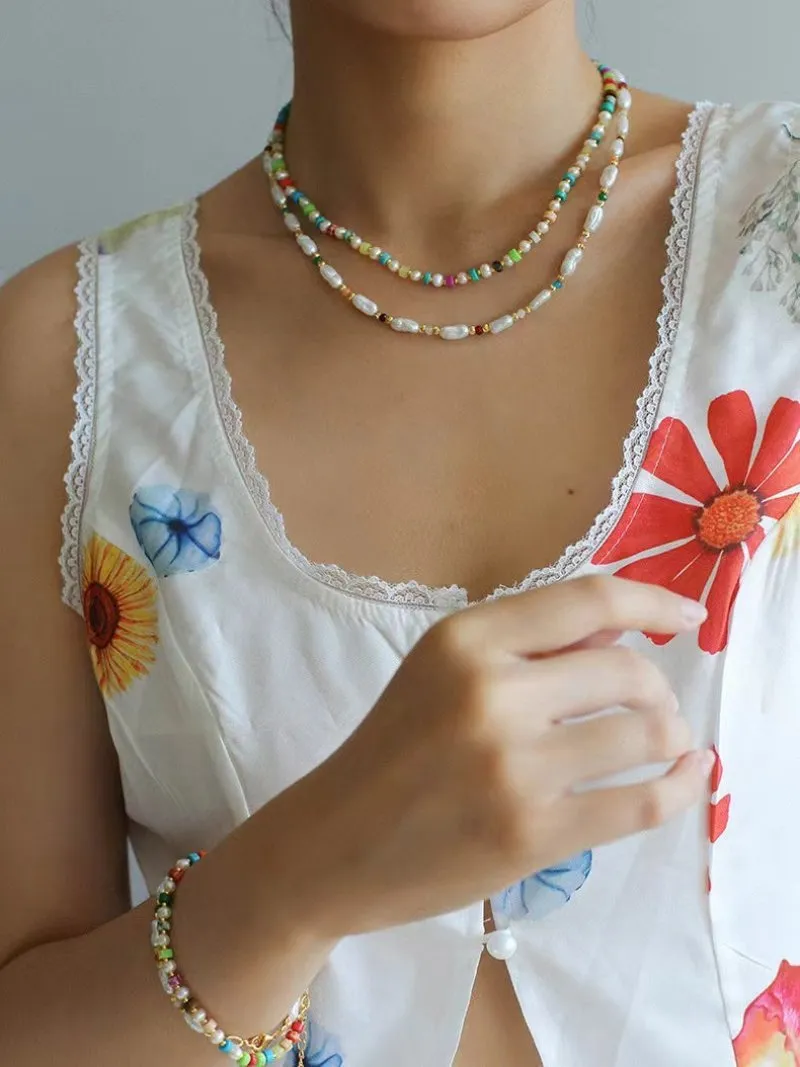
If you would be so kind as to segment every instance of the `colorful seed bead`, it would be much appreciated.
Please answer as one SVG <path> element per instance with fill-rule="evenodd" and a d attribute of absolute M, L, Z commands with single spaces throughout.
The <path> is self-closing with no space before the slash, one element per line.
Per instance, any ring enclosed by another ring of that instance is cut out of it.
<path fill-rule="evenodd" d="M 151 942 L 162 987 L 172 1002 L 181 1012 L 185 1022 L 193 1031 L 205 1037 L 226 1056 L 242 1067 L 265 1067 L 266 1063 L 282 1058 L 289 1048 L 294 1048 L 303 1032 L 310 1003 L 308 993 L 304 995 L 283 1023 L 275 1036 L 267 1038 L 263 1036 L 246 1040 L 228 1036 L 195 998 L 176 965 L 169 935 L 173 910 L 173 895 L 178 884 L 187 870 L 201 861 L 206 852 L 196 851 L 177 861 L 158 890 L 151 927 Z M 321 270 L 327 266 L 318 255 L 313 260 Z M 270 1041 L 271 1049 L 263 1050 L 264 1041 Z"/>

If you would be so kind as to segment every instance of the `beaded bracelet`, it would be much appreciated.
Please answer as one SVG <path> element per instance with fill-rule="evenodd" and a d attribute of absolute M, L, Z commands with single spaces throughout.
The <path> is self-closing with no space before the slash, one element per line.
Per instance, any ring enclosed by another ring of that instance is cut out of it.
<path fill-rule="evenodd" d="M 227 1035 L 196 999 L 177 967 L 170 937 L 176 889 L 188 869 L 200 862 L 206 853 L 199 851 L 178 860 L 159 887 L 156 895 L 154 918 L 151 925 L 151 941 L 162 987 L 191 1029 L 205 1037 L 224 1054 L 242 1067 L 265 1067 L 280 1060 L 292 1049 L 298 1049 L 298 1067 L 304 1066 L 306 1025 L 310 1004 L 308 992 L 304 994 L 274 1034 L 262 1034 L 249 1038 Z"/>

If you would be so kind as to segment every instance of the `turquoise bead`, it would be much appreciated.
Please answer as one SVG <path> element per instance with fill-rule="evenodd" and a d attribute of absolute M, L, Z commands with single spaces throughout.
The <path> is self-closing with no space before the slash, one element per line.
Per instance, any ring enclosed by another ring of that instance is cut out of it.
<path fill-rule="evenodd" d="M 227 1039 L 218 1046 L 220 1052 L 227 1054 L 233 1047 L 231 1042 Z"/>
<path fill-rule="evenodd" d="M 576 176 L 568 173 L 565 173 L 562 180 L 567 181 L 572 186 L 574 186 L 577 180 Z"/>
<path fill-rule="evenodd" d="M 469 272 L 469 276 L 473 282 L 478 282 L 481 280 L 481 276 L 476 268 L 472 268 Z"/>
<path fill-rule="evenodd" d="M 601 106 L 600 110 L 612 114 L 616 111 L 616 104 L 610 101 L 605 101 Z"/>
<path fill-rule="evenodd" d="M 430 285 L 432 280 L 432 276 L 431 272 L 425 272 L 423 279 L 423 285 Z"/>
<path fill-rule="evenodd" d="M 275 1061 L 276 1057 L 276 1052 L 272 1049 L 268 1049 L 265 1053 L 267 1063 L 271 1063 Z"/>
<path fill-rule="evenodd" d="M 554 194 L 554 199 L 560 200 L 562 203 L 566 201 L 567 195 L 563 190 L 557 190 Z"/>
<path fill-rule="evenodd" d="M 391 257 L 390 253 L 384 251 L 379 257 L 379 263 L 382 265 L 386 265 L 390 261 Z"/>
<path fill-rule="evenodd" d="M 564 283 L 559 280 L 557 280 L 552 283 L 552 288 L 555 290 L 559 290 L 563 288 L 563 284 Z"/>

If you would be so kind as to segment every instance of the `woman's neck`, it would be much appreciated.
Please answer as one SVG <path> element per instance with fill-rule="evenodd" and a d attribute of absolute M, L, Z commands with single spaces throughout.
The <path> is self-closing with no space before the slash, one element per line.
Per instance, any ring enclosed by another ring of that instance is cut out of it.
<path fill-rule="evenodd" d="M 554 167 L 577 151 L 596 114 L 601 89 L 597 73 L 577 39 L 572 0 L 552 0 L 506 30 L 478 40 L 453 42 L 412 40 L 375 32 L 326 6 L 324 23 L 315 0 L 296 0 L 294 15 L 296 89 L 287 143 L 287 156 L 292 172 L 333 218 L 339 216 L 376 238 L 402 235 L 407 244 L 424 232 L 430 242 L 437 231 L 471 223 L 523 194 L 531 194 L 552 181 Z"/>

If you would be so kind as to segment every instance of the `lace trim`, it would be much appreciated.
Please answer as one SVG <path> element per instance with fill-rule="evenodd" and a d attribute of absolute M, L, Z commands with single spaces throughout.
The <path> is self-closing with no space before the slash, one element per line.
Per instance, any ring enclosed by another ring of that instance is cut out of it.
<path fill-rule="evenodd" d="M 71 461 L 64 479 L 67 495 L 67 500 L 62 517 L 62 549 L 60 555 L 63 601 L 82 616 L 80 545 L 86 486 L 93 448 L 96 380 L 96 351 L 97 337 L 96 318 L 97 296 L 97 247 L 95 242 L 82 242 L 79 247 L 78 268 L 79 280 L 75 290 L 77 305 L 75 324 L 77 343 L 75 362 L 77 377 L 77 387 L 74 397 L 76 417 L 71 436 Z"/>
<path fill-rule="evenodd" d="M 610 504 L 598 515 L 585 537 L 568 547 L 555 564 L 532 571 L 517 585 L 498 587 L 486 601 L 567 579 L 586 563 L 614 527 L 631 495 L 656 419 L 667 378 L 680 320 L 697 180 L 699 156 L 713 104 L 700 104 L 693 110 L 684 133 L 682 148 L 677 164 L 677 184 L 672 200 L 673 223 L 666 243 L 668 264 L 662 280 L 664 300 L 658 321 L 658 343 L 651 358 L 648 382 L 637 402 L 635 424 L 624 443 L 622 468 L 612 481 Z M 243 430 L 241 411 L 233 398 L 231 378 L 225 363 L 225 349 L 219 331 L 217 314 L 210 300 L 208 280 L 201 266 L 197 215 L 198 205 L 196 200 L 189 205 L 183 224 L 184 258 L 207 354 L 215 394 L 225 432 L 243 479 L 276 544 L 291 563 L 308 576 L 328 586 L 355 597 L 428 609 L 455 609 L 468 604 L 467 591 L 460 586 L 432 587 L 413 581 L 390 583 L 376 576 L 359 576 L 336 565 L 311 562 L 288 538 L 283 515 L 271 500 L 269 484 L 257 466 L 255 452 Z"/>

